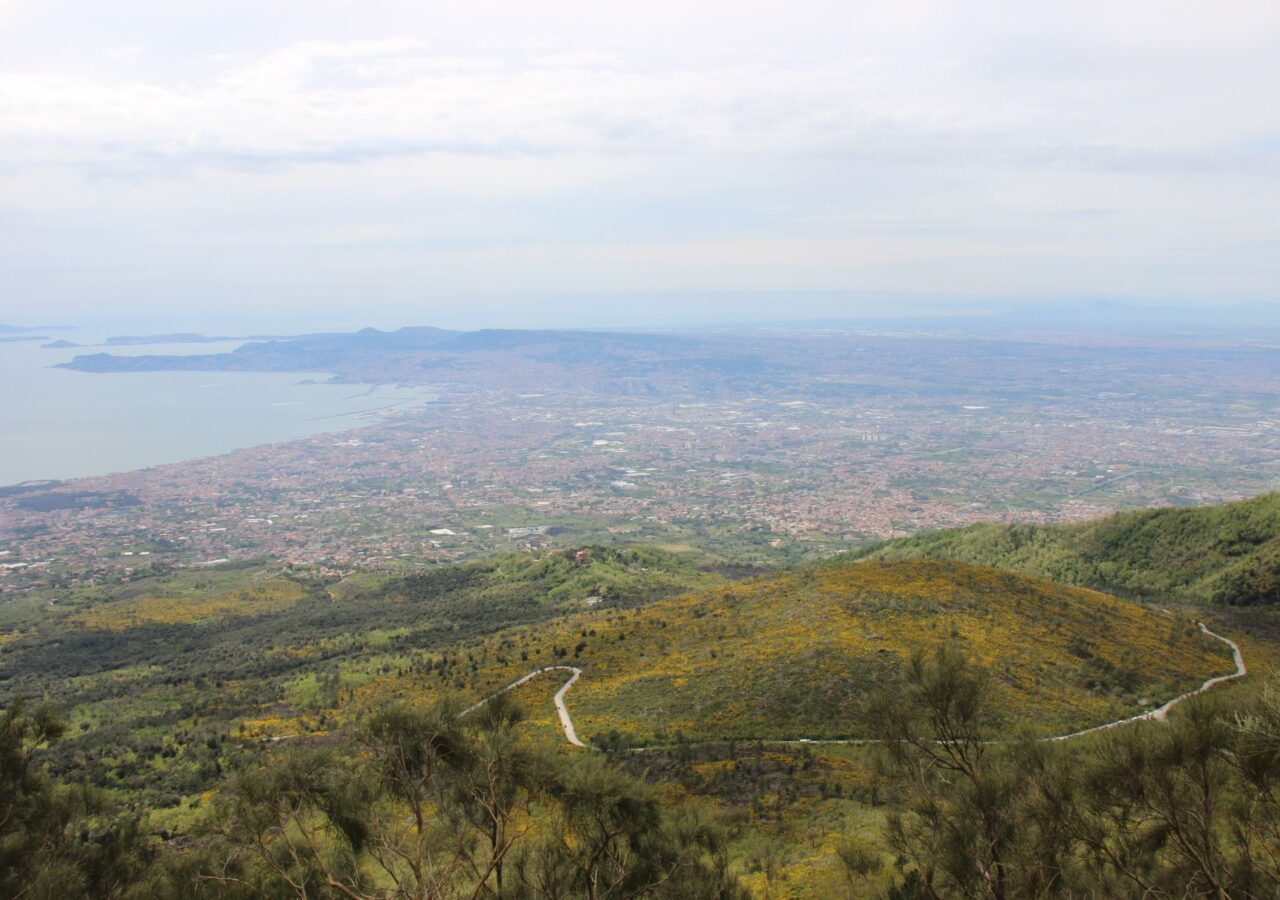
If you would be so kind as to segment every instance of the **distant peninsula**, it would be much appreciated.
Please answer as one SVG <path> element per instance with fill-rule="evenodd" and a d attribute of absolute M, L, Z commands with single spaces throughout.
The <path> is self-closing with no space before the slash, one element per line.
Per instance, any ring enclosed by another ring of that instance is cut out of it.
<path fill-rule="evenodd" d="M 553 390 L 569 384 L 625 393 L 649 393 L 675 386 L 717 389 L 747 377 L 753 385 L 763 373 L 772 381 L 780 371 L 792 369 L 790 360 L 775 360 L 764 366 L 758 351 L 744 348 L 741 340 L 716 335 L 558 330 L 501 330 L 458 331 L 422 326 L 389 331 L 366 328 L 353 333 L 319 333 L 279 339 L 252 340 L 227 353 L 119 355 L 106 352 L 78 355 L 58 367 L 94 373 L 178 371 L 330 373 L 335 380 L 350 383 L 449 383 L 524 390 Z"/>
<path fill-rule="evenodd" d="M 248 342 L 231 352 L 206 354 L 121 356 L 108 353 L 80 354 L 56 367 L 96 373 L 154 371 L 332 371 L 345 368 L 355 357 L 372 355 L 384 358 L 389 354 L 417 353 L 438 348 L 448 337 L 461 333 L 432 328 L 404 328 L 394 332 L 383 332 L 369 328 L 355 333 L 324 333 L 282 338 L 244 339 Z M 145 338 L 125 336 L 107 339 L 107 345 L 120 346 L 162 342 L 156 337 Z M 192 343 L 233 338 L 209 338 L 198 335 L 171 335 L 167 341 Z"/>
<path fill-rule="evenodd" d="M 280 339 L 278 335 L 252 335 L 248 336 L 208 335 L 197 333 L 167 333 L 151 335 L 128 335 L 107 337 L 101 344 L 81 344 L 62 339 L 43 345 L 47 349 L 67 349 L 97 346 L 117 347 L 126 346 L 142 346 L 156 344 L 190 344 L 238 341 L 260 341 Z M 42 339 L 48 340 L 47 336 L 38 336 Z"/>
<path fill-rule="evenodd" d="M 196 333 L 168 333 L 153 335 L 136 335 L 114 336 L 106 338 L 105 342 L 106 346 L 130 346 L 156 344 L 207 343 L 240 340 L 266 339 L 266 337 L 224 336 L 212 336 Z"/>

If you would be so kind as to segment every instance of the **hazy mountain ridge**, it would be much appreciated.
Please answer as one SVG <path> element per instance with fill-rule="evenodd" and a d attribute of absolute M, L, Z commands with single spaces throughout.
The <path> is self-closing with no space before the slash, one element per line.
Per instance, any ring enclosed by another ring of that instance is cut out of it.
<path fill-rule="evenodd" d="M 1206 367 L 1240 373 L 1239 384 L 1256 386 L 1276 376 L 1277 358 L 1267 346 L 1231 346 L 1170 331 L 1102 342 L 1086 331 L 1011 333 L 920 329 L 899 331 L 849 326 L 837 330 L 798 332 L 758 330 L 657 332 L 493 329 L 467 332 L 425 327 L 304 335 L 292 338 L 250 341 L 230 353 L 123 356 L 105 353 L 81 354 L 60 367 L 86 372 L 205 371 L 327 372 L 343 382 L 425 384 L 451 383 L 494 389 L 597 392 L 621 395 L 683 393 L 738 396 L 780 390 L 802 394 L 843 392 L 852 397 L 888 393 L 909 398 L 924 393 L 1012 400 L 1091 396 L 1098 391 L 1143 393 L 1162 398 L 1179 397 L 1204 382 L 1197 378 Z"/>
<path fill-rule="evenodd" d="M 367 328 L 354 333 L 305 335 L 294 338 L 247 342 L 231 353 L 121 356 L 105 353 L 79 355 L 60 367 L 87 372 L 205 371 L 330 372 L 343 381 L 383 383 L 462 382 L 489 386 L 552 388 L 581 380 L 607 390 L 632 390 L 629 380 L 655 377 L 673 380 L 687 389 L 727 388 L 727 377 L 760 376 L 788 368 L 782 361 L 761 359 L 723 339 L 647 333 L 494 329 L 464 332 L 425 327 L 411 327 L 388 332 Z"/>

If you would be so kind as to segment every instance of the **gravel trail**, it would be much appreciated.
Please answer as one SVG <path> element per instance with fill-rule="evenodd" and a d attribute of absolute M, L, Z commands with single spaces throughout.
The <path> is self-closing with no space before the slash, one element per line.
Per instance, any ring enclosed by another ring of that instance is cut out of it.
<path fill-rule="evenodd" d="M 1210 630 L 1201 622 L 1196 622 L 1201 632 L 1224 643 L 1231 649 L 1236 668 L 1235 673 L 1207 679 L 1198 689 L 1177 696 L 1158 708 L 1144 713 L 1069 733 L 1040 739 L 1045 742 L 1058 742 L 1144 720 L 1165 722 L 1170 711 L 1179 704 L 1220 684 L 1246 676 L 1248 671 L 1242 652 L 1236 642 Z M 540 674 L 555 671 L 568 671 L 574 673 L 554 695 L 554 704 L 567 741 L 578 748 L 586 746 L 578 737 L 563 698 L 582 674 L 582 669 L 571 666 L 548 666 L 534 670 L 508 685 L 497 693 L 504 693 L 522 685 Z M 873 739 L 820 739 L 799 738 L 763 741 L 770 744 L 865 744 L 878 743 Z M 490 698 L 486 698 L 463 711 L 464 715 L 483 705 Z M 631 748 L 633 752 L 664 749 L 660 747 Z"/>

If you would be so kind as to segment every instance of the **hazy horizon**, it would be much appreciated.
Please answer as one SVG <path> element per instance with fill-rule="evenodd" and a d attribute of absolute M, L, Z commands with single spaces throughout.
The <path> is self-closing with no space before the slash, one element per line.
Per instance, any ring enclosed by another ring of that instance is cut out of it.
<path fill-rule="evenodd" d="M 1041 322 L 1065 323 L 1084 329 L 1106 331 L 1142 323 L 1166 323 L 1173 328 L 1198 323 L 1222 328 L 1243 327 L 1280 328 L 1280 303 L 1261 301 L 1207 305 L 1184 302 L 1157 303 L 1139 298 L 1048 298 L 1026 303 L 977 298 L 941 298 L 925 295 L 771 292 L 730 292 L 695 295 L 671 292 L 505 298 L 464 298 L 453 304 L 403 307 L 335 308 L 302 312 L 178 309 L 163 313 L 121 311 L 84 316 L 73 320 L 55 320 L 30 314 L 0 320 L 0 325 L 48 330 L 51 337 L 93 345 L 109 336 L 189 333 L 235 336 L 354 331 L 369 326 L 381 330 L 426 326 L 458 330 L 506 329 L 669 330 L 716 328 L 767 328 L 898 322 L 1010 327 Z"/>
<path fill-rule="evenodd" d="M 101 7 L 5 0 L 0 58 L 0 321 L 155 322 L 158 328 L 236 322 L 342 324 L 671 325 L 775 318 L 757 292 L 787 295 L 788 316 L 866 315 L 850 297 L 887 296 L 896 316 L 1105 297 L 1217 306 L 1274 299 L 1280 271 L 1274 224 L 1280 211 L 1280 114 L 1272 86 L 1280 81 L 1280 6 L 1243 0 L 1202 8 L 1092 2 L 1044 7 L 924 2 L 855 9 L 830 1 L 658 4 L 608 9 L 572 0 L 537 5 L 363 5 L 134 0 Z"/>

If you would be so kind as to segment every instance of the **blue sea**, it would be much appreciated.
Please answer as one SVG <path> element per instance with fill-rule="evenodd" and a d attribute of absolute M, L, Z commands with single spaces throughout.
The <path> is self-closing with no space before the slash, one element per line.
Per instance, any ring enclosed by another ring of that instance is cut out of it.
<path fill-rule="evenodd" d="M 62 479 L 105 474 L 216 455 L 242 448 L 367 425 L 421 405 L 432 395 L 421 387 L 376 386 L 327 383 L 327 373 L 240 373 L 160 372 L 96 374 L 51 368 L 79 353 L 109 352 L 120 355 L 216 353 L 234 349 L 240 342 L 45 349 L 40 341 L 0 342 L 0 486 L 39 479 Z M 53 332 L 51 336 L 86 343 L 84 335 Z"/>

